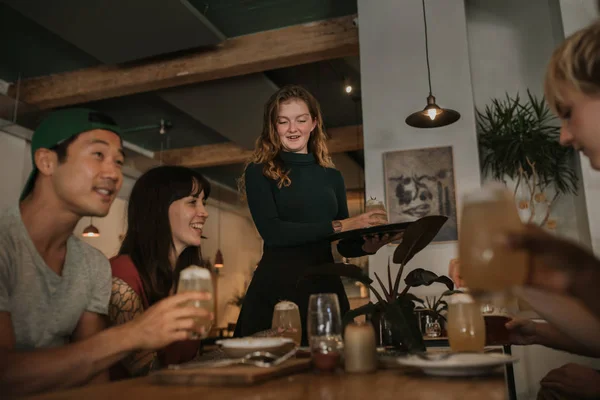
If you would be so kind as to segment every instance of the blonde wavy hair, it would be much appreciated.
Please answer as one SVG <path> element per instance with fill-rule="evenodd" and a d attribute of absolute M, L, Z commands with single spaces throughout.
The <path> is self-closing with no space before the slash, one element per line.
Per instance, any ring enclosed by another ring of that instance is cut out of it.
<path fill-rule="evenodd" d="M 551 109 L 558 115 L 562 117 L 565 113 L 565 97 L 563 92 L 565 88 L 572 88 L 587 95 L 594 96 L 600 96 L 600 19 L 595 23 L 570 35 L 554 52 L 552 56 L 546 72 L 544 87 L 546 98 Z"/>
<path fill-rule="evenodd" d="M 281 88 L 273 94 L 265 105 L 264 112 L 262 133 L 256 141 L 254 152 L 245 164 L 244 172 L 238 181 L 238 188 L 241 196 L 245 199 L 245 173 L 249 164 L 263 164 L 263 174 L 267 177 L 276 181 L 279 188 L 290 186 L 289 170 L 285 169 L 283 163 L 278 155 L 282 149 L 281 141 L 276 128 L 280 105 L 291 100 L 301 100 L 307 105 L 311 118 L 316 121 L 316 125 L 310 136 L 308 143 L 308 151 L 313 154 L 318 164 L 323 167 L 334 167 L 326 145 L 327 138 L 323 126 L 323 121 L 319 103 L 309 91 L 298 85 L 289 85 Z"/>

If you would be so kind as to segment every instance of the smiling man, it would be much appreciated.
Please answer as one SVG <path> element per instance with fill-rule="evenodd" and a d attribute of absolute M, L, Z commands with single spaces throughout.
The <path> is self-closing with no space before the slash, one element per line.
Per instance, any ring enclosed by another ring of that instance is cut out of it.
<path fill-rule="evenodd" d="M 183 301 L 207 299 L 204 293 L 175 295 L 158 303 L 139 318 L 121 326 L 104 330 L 111 289 L 111 269 L 108 261 L 100 252 L 73 235 L 73 230 L 83 216 L 105 217 L 122 183 L 122 167 L 124 159 L 119 127 L 107 116 L 89 109 L 70 109 L 54 112 L 42 122 L 33 135 L 31 146 L 33 169 L 21 196 L 20 204 L 0 214 L 0 392 L 12 394 L 31 393 L 78 385 L 94 380 L 103 381 L 108 379 L 107 368 L 134 350 L 161 348 L 175 341 L 188 338 L 194 326 L 192 317 L 205 317 L 208 312 L 192 307 L 178 307 Z"/>

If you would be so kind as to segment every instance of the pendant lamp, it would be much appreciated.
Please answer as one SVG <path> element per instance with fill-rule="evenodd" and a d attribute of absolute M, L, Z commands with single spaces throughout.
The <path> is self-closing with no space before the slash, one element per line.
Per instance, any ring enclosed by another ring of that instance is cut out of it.
<path fill-rule="evenodd" d="M 93 224 L 92 217 L 90 217 L 90 225 L 85 228 L 82 233 L 83 238 L 84 237 L 99 237 L 100 233 L 98 229 Z"/>
<path fill-rule="evenodd" d="M 427 25 L 425 7 L 425 0 L 422 0 L 425 34 L 425 42 L 427 69 L 429 88 L 429 95 L 427 98 L 427 104 L 424 109 L 413 113 L 406 118 L 405 122 L 412 127 L 421 128 L 431 128 L 440 127 L 452 124 L 460 118 L 460 114 L 456 111 L 439 107 L 436 103 L 436 98 L 432 95 L 431 82 L 431 76 L 429 60 L 428 46 Z"/>

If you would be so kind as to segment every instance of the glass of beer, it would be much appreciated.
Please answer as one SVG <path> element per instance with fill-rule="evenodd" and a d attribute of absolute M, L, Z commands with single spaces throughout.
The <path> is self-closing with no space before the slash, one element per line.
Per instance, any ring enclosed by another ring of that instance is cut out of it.
<path fill-rule="evenodd" d="M 479 293 L 505 292 L 510 288 L 521 285 L 525 282 L 527 271 L 527 254 L 522 251 L 509 251 L 496 241 L 499 236 L 508 232 L 522 230 L 523 226 L 517 211 L 512 194 L 503 185 L 490 185 L 467 194 L 464 198 L 463 203 L 459 241 L 460 267 L 461 276 L 470 290 L 474 295 Z"/>
<path fill-rule="evenodd" d="M 481 311 L 481 305 L 477 302 L 468 294 L 453 294 L 449 300 L 449 304 L 447 318 L 447 327 L 448 337 L 451 349 L 455 352 L 483 352 L 486 339 L 486 329 L 483 315 Z"/>
<path fill-rule="evenodd" d="M 379 210 L 386 212 L 386 216 L 382 216 L 379 218 L 381 224 L 386 224 L 388 223 L 387 216 L 387 212 L 385 206 L 382 201 L 380 201 L 375 198 L 372 197 L 366 202 L 365 207 L 365 212 L 367 212 Z"/>
<path fill-rule="evenodd" d="M 275 305 L 272 322 L 272 329 L 279 331 L 282 331 L 281 336 L 292 339 L 298 346 L 301 344 L 302 334 L 302 328 L 300 318 L 299 308 L 295 303 L 288 301 L 281 301 Z"/>
<path fill-rule="evenodd" d="M 210 293 L 210 300 L 196 301 L 189 301 L 181 306 L 192 306 L 204 309 L 209 313 L 213 312 L 214 307 L 212 278 L 209 270 L 193 265 L 182 270 L 180 273 L 177 291 L 178 293 L 191 292 L 203 292 Z M 194 318 L 197 327 L 201 327 L 203 333 L 200 335 L 194 332 L 190 337 L 192 339 L 202 339 L 207 337 L 213 322 L 209 314 L 205 317 Z"/>

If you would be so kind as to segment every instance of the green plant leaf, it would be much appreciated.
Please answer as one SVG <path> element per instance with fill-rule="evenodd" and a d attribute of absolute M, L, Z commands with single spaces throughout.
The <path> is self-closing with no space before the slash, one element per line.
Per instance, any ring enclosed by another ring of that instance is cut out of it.
<path fill-rule="evenodd" d="M 426 303 L 422 300 L 422 299 L 411 293 L 408 293 L 404 295 L 406 299 L 410 300 L 411 301 L 416 302 L 422 305 Z"/>
<path fill-rule="evenodd" d="M 443 216 L 426 216 L 410 224 L 404 233 L 402 241 L 397 247 L 393 256 L 393 262 L 401 265 L 397 275 L 392 293 L 397 293 L 403 270 L 405 265 L 420 251 L 424 248 L 432 241 L 449 217 Z"/>
<path fill-rule="evenodd" d="M 431 271 L 425 270 L 421 268 L 417 268 L 409 273 L 404 280 L 407 287 L 429 286 L 434 283 L 437 282 L 445 284 L 449 291 L 454 289 L 454 282 L 448 277 L 443 275 L 439 276 Z"/>
<path fill-rule="evenodd" d="M 492 99 L 490 104 L 486 105 L 484 109 L 476 111 L 476 125 L 482 173 L 502 182 L 506 177 L 516 180 L 519 176 L 521 167 L 525 174 L 530 176 L 533 172 L 528 160 L 534 165 L 538 176 L 538 188 L 543 189 L 553 184 L 559 194 L 576 193 L 578 180 L 574 167 L 574 149 L 562 147 L 559 142 L 560 128 L 556 119 L 550 111 L 544 98 L 539 99 L 527 89 L 527 96 L 522 98 L 518 94 L 513 98 L 506 93 L 503 98 Z"/>
<path fill-rule="evenodd" d="M 343 328 L 349 323 L 353 321 L 357 317 L 363 315 L 367 315 L 371 314 L 377 310 L 380 306 L 370 302 L 357 308 L 349 311 L 343 316 Z"/>
<path fill-rule="evenodd" d="M 384 284 L 376 273 L 374 273 L 375 276 L 380 285 L 385 297 L 388 302 L 392 300 L 390 294 L 386 289 L 385 285 Z"/>

